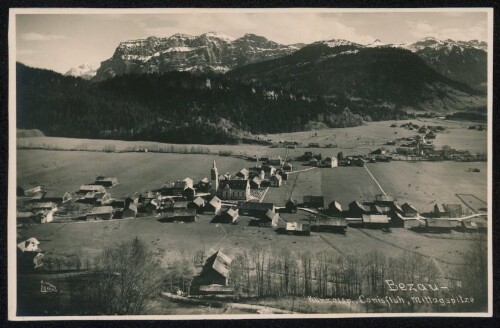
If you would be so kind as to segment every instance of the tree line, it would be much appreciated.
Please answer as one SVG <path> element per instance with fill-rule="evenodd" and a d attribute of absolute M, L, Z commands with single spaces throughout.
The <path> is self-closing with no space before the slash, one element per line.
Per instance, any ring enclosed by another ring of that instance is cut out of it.
<path fill-rule="evenodd" d="M 305 129 L 309 122 L 319 120 L 331 127 L 345 127 L 361 125 L 366 120 L 375 120 L 404 118 L 406 112 L 388 105 L 352 99 L 343 94 L 326 99 L 320 95 L 304 95 L 293 90 L 273 89 L 277 95 L 271 99 L 265 96 L 266 87 L 237 82 L 219 74 L 194 75 L 184 72 L 174 72 L 162 74 L 120 76 L 100 82 L 92 82 L 73 77 L 61 75 L 51 71 L 31 68 L 18 63 L 17 68 L 17 124 L 19 128 L 39 129 L 49 136 L 133 140 L 146 140 L 164 142 L 218 144 L 223 143 L 236 144 L 246 139 L 248 133 L 255 134 L 301 131 Z"/>

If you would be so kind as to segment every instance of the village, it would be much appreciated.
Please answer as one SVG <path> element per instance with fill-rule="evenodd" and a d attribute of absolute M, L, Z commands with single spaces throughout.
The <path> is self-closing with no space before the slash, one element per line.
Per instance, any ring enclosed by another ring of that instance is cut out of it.
<path fill-rule="evenodd" d="M 330 155 L 324 157 L 316 150 L 311 151 L 306 149 L 321 149 L 318 144 L 309 144 L 301 156 L 290 158 L 289 150 L 298 146 L 287 142 L 282 143 L 284 156 L 248 157 L 249 166 L 241 168 L 235 168 L 233 172 L 220 172 L 215 159 L 207 170 L 210 176 L 195 182 L 191 177 L 165 182 L 156 188 L 143 192 L 133 192 L 125 196 L 112 195 L 114 189 L 123 182 L 112 176 L 99 175 L 92 181 L 88 181 L 74 191 L 56 191 L 40 185 L 25 189 L 18 185 L 18 226 L 36 224 L 62 224 L 70 222 L 80 222 L 87 225 L 97 221 L 106 222 L 143 219 L 169 224 L 182 223 L 196 225 L 202 220 L 226 230 L 221 225 L 244 225 L 272 230 L 276 235 L 305 236 L 328 234 L 344 236 L 352 229 L 380 230 L 385 233 L 398 234 L 402 229 L 421 234 L 484 234 L 487 230 L 486 206 L 474 195 L 459 197 L 462 203 L 434 202 L 432 209 L 420 209 L 408 202 L 398 203 L 398 197 L 385 193 L 365 164 L 390 165 L 391 161 L 414 161 L 415 158 L 400 157 L 402 147 L 422 150 L 419 154 L 420 160 L 432 161 L 433 154 L 423 151 L 424 145 L 431 145 L 436 136 L 422 129 L 426 136 L 411 140 L 412 145 L 399 146 L 406 138 L 390 144 L 397 149 L 378 148 L 365 155 L 332 154 L 332 146 L 323 147 Z M 339 174 L 348 167 L 364 168 L 380 188 L 380 193 L 374 194 L 371 199 L 353 199 L 349 202 L 335 200 L 327 201 L 321 193 L 302 194 L 301 198 L 291 197 L 299 176 L 315 170 L 338 170 Z M 190 287 L 189 294 L 211 297 L 232 295 L 234 289 L 228 285 L 231 259 L 223 250 L 212 247 L 212 254 L 207 253 L 203 269 Z M 18 243 L 18 264 L 20 272 L 36 272 L 45 270 L 43 245 L 36 235 Z M 455 152 L 452 156 L 441 159 L 455 160 L 464 154 Z M 272 202 L 278 196 L 282 198 L 289 197 L 283 202 Z M 471 199 L 480 205 L 470 207 Z M 290 192 L 282 193 L 287 187 Z M 187 292 L 181 288 L 181 294 Z"/>

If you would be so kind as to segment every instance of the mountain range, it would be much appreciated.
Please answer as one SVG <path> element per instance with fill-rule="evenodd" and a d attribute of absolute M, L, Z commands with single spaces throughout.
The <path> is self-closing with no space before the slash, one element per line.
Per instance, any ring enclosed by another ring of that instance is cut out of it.
<path fill-rule="evenodd" d="M 124 41 L 119 44 L 112 57 L 102 62 L 97 70 L 81 66 L 70 70 L 66 74 L 74 76 L 80 76 L 87 79 L 92 78 L 97 81 L 124 74 L 161 73 L 172 71 L 187 71 L 195 73 L 210 72 L 216 72 L 225 73 L 233 69 L 254 63 L 282 57 L 293 53 L 308 45 L 304 44 L 283 45 L 254 34 L 248 34 L 236 39 L 216 33 L 211 32 L 196 36 L 181 34 L 176 34 L 165 38 L 151 37 L 144 39 Z M 487 78 L 487 43 L 476 40 L 467 41 L 441 40 L 431 37 L 427 37 L 411 43 L 387 44 L 378 39 L 367 45 L 356 44 L 356 48 L 401 48 L 409 50 L 419 56 L 427 65 L 446 77 L 467 84 L 475 89 L 485 91 Z M 340 40 L 333 40 L 329 43 L 335 42 Z"/>
<path fill-rule="evenodd" d="M 63 75 L 51 71 L 31 68 L 19 63 L 17 69 L 18 128 L 39 129 L 49 136 L 122 139 L 188 143 L 234 143 L 254 139 L 255 134 L 301 131 L 318 122 L 324 126 L 341 127 L 361 125 L 363 121 L 401 119 L 414 116 L 417 110 L 443 114 L 486 108 L 485 92 L 481 88 L 485 80 L 484 44 L 474 41 L 466 43 L 428 38 L 412 44 L 388 45 L 379 40 L 367 45 L 336 39 L 308 44 L 282 45 L 251 33 L 235 40 L 212 32 L 197 36 L 177 34 L 167 38 L 152 38 L 122 42 L 111 57 L 95 71 L 86 64 Z"/>
<path fill-rule="evenodd" d="M 211 32 L 196 36 L 181 34 L 175 34 L 166 38 L 150 37 L 143 39 L 121 42 L 110 59 L 102 62 L 94 79 L 101 80 L 118 75 L 134 73 L 163 73 L 171 71 L 186 71 L 199 73 L 211 71 L 224 73 L 233 68 L 260 61 L 271 59 L 289 54 L 299 49 L 300 45 L 282 45 L 257 35 L 247 34 L 237 39 Z"/>

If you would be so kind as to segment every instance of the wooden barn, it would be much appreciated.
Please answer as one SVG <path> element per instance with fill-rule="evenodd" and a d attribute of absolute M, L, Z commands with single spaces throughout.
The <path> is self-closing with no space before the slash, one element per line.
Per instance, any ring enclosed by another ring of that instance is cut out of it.
<path fill-rule="evenodd" d="M 368 206 L 364 205 L 357 201 L 353 201 L 348 205 L 348 209 L 349 217 L 357 218 L 361 218 L 363 214 L 364 215 L 368 214 L 371 212 L 371 208 Z"/>
<path fill-rule="evenodd" d="M 336 201 L 332 201 L 328 206 L 328 214 L 331 216 L 341 216 L 343 213 L 342 205 Z"/>
<path fill-rule="evenodd" d="M 203 212 L 205 213 L 209 213 L 213 214 L 218 215 L 221 213 L 222 202 L 221 201 L 217 196 L 213 196 L 208 202 L 205 206 Z"/>
<path fill-rule="evenodd" d="M 403 212 L 403 216 L 406 217 L 414 217 L 418 216 L 418 211 L 409 203 L 403 203 L 405 204 L 401 205 L 401 208 Z"/>
<path fill-rule="evenodd" d="M 297 211 L 297 202 L 295 200 L 291 199 L 290 200 L 289 199 L 285 205 L 285 208 L 288 213 L 296 213 Z"/>
<path fill-rule="evenodd" d="M 95 179 L 94 184 L 96 185 L 100 185 L 109 188 L 115 186 L 117 183 L 118 185 L 118 179 L 115 177 L 111 177 L 99 176 Z"/>
<path fill-rule="evenodd" d="M 255 217 L 261 219 L 265 218 L 268 211 L 276 212 L 276 208 L 273 203 L 259 202 L 240 202 L 238 205 L 240 215 L 243 215 Z"/>
<path fill-rule="evenodd" d="M 436 219 L 434 218 L 428 218 L 426 221 L 426 231 L 430 232 L 439 233 L 450 233 L 452 228 L 452 226 L 450 220 L 441 218 Z"/>
<path fill-rule="evenodd" d="M 113 216 L 113 210 L 112 206 L 99 206 L 101 207 L 96 207 L 92 209 L 89 213 L 86 214 L 86 219 L 87 221 L 94 220 L 110 220 Z"/>
<path fill-rule="evenodd" d="M 229 285 L 230 269 L 232 259 L 222 252 L 218 251 L 207 259 L 199 276 L 196 277 L 193 282 L 194 287 L 192 292 L 204 293 L 211 293 L 220 291 L 222 287 Z"/>
<path fill-rule="evenodd" d="M 346 218 L 336 217 L 334 218 L 318 218 L 311 227 L 313 231 L 322 232 L 329 232 L 345 234 L 347 229 L 347 222 Z"/>
<path fill-rule="evenodd" d="M 378 229 L 390 229 L 390 219 L 387 215 L 373 214 L 363 214 L 362 217 L 363 223 L 363 227 L 367 228 Z"/>

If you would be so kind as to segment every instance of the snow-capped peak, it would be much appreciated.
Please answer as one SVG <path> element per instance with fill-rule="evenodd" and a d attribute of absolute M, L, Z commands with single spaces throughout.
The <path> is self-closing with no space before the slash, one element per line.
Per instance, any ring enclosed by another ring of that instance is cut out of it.
<path fill-rule="evenodd" d="M 367 45 L 367 47 L 378 47 L 387 46 L 387 44 L 383 43 L 380 39 L 376 39 L 375 41 Z"/>
<path fill-rule="evenodd" d="M 236 39 L 227 35 L 222 34 L 214 32 L 209 32 L 204 34 L 203 35 L 203 36 L 211 38 L 216 38 L 221 39 L 228 42 L 231 42 L 235 40 Z"/>
<path fill-rule="evenodd" d="M 340 46 L 361 46 L 357 44 L 343 39 L 331 39 L 333 40 L 325 41 L 320 41 L 321 44 L 324 44 L 332 48 Z"/>
<path fill-rule="evenodd" d="M 86 79 L 90 79 L 94 76 L 96 75 L 97 69 L 95 66 L 88 64 L 82 64 L 77 67 L 72 68 L 65 73 L 66 76 L 70 76 L 79 77 Z"/>

